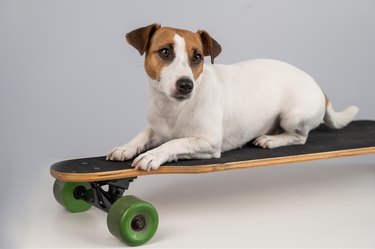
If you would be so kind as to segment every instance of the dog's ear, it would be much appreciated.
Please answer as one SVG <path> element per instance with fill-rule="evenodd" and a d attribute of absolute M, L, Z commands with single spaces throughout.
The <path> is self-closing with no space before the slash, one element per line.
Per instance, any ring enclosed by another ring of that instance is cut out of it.
<path fill-rule="evenodd" d="M 210 36 L 207 32 L 203 30 L 199 30 L 197 33 L 199 34 L 203 45 L 203 50 L 204 56 L 211 56 L 211 63 L 214 64 L 214 58 L 215 58 L 220 54 L 222 50 L 220 44 Z"/>
<path fill-rule="evenodd" d="M 155 23 L 145 27 L 139 28 L 130 32 L 126 34 L 126 38 L 127 42 L 139 51 L 140 55 L 143 55 L 146 51 L 148 47 L 149 42 L 152 36 L 155 32 L 155 31 L 161 27 L 160 24 Z"/>

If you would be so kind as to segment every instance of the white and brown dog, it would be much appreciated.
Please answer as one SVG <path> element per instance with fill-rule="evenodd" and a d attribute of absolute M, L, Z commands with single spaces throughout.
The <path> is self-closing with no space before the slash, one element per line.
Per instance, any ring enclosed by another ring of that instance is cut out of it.
<path fill-rule="evenodd" d="M 240 147 L 252 140 L 255 145 L 265 148 L 274 148 L 280 146 L 305 143 L 309 132 L 323 122 L 331 128 L 340 128 L 348 124 L 358 112 L 358 108 L 352 106 L 341 112 L 335 112 L 326 96 L 311 76 L 293 66 L 283 62 L 264 59 L 252 60 L 230 65 L 211 65 L 221 51 L 221 46 L 205 31 L 192 32 L 154 24 L 134 30 L 126 35 L 127 40 L 142 56 L 145 52 L 145 68 L 149 81 L 148 127 L 128 143 L 113 149 L 107 156 L 107 160 L 129 160 L 137 155 L 132 164 L 135 168 L 145 170 L 156 170 L 164 163 L 179 159 L 206 158 L 219 158 L 222 152 Z M 203 56 L 211 56 L 211 64 L 203 64 Z"/>

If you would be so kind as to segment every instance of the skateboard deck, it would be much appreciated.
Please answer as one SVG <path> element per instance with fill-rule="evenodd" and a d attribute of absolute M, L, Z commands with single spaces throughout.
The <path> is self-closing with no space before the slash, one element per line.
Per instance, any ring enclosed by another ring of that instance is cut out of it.
<path fill-rule="evenodd" d="M 271 149 L 265 149 L 256 147 L 249 143 L 241 148 L 222 153 L 221 158 L 213 159 L 204 159 L 184 160 L 168 163 L 162 166 L 158 170 L 146 172 L 148 171 L 135 170 L 131 166 L 132 159 L 124 162 L 112 161 L 106 161 L 105 157 L 98 157 L 77 159 L 64 161 L 53 164 L 50 169 L 51 175 L 58 180 L 72 182 L 90 182 L 135 177 L 145 175 L 155 174 L 204 173 L 236 169 L 274 165 L 315 160 L 375 153 L 375 121 L 354 121 L 342 129 L 337 130 L 329 128 L 322 124 L 316 129 L 310 132 L 308 139 L 305 145 L 297 145 L 287 146 Z"/>

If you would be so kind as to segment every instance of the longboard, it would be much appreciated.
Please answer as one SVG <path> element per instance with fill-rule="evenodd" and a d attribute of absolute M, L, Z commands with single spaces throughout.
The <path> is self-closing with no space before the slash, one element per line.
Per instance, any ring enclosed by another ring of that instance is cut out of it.
<path fill-rule="evenodd" d="M 53 164 L 50 169 L 51 174 L 56 180 L 54 187 L 54 192 L 56 200 L 69 210 L 73 212 L 85 211 L 87 207 L 93 205 L 109 213 L 108 214 L 107 225 L 112 234 L 131 245 L 140 245 L 148 241 L 156 231 L 158 221 L 156 209 L 150 204 L 140 200 L 133 196 L 121 196 L 128 187 L 130 182 L 139 176 L 155 174 L 182 174 L 205 173 L 237 169 L 275 165 L 315 160 L 375 153 L 375 121 L 354 121 L 342 129 L 336 130 L 329 128 L 323 124 L 311 132 L 305 145 L 294 145 L 271 149 L 264 149 L 253 146 L 251 142 L 241 148 L 223 153 L 221 158 L 215 159 L 193 160 L 184 160 L 165 164 L 155 171 L 146 171 L 136 170 L 131 167 L 131 160 L 123 162 L 107 161 L 104 156 L 69 160 Z M 103 189 L 103 185 L 109 185 L 108 191 Z M 129 210 L 133 210 L 133 214 L 129 215 Z"/>
<path fill-rule="evenodd" d="M 104 156 L 63 161 L 52 165 L 50 170 L 53 177 L 59 180 L 66 181 L 97 181 L 126 178 L 152 174 L 203 173 L 251 167 L 256 167 L 312 160 L 324 159 L 365 154 L 371 153 L 375 153 L 375 121 L 354 121 L 344 128 L 339 130 L 334 130 L 322 125 L 318 128 L 310 132 L 306 145 L 298 145 L 288 146 L 272 149 L 263 149 L 254 146 L 250 143 L 239 149 L 234 150 L 222 153 L 221 158 L 215 159 L 193 160 L 186 160 L 168 163 L 162 166 L 156 171 L 146 171 L 136 170 L 131 167 L 131 160 L 123 162 L 111 161 L 106 161 Z"/>

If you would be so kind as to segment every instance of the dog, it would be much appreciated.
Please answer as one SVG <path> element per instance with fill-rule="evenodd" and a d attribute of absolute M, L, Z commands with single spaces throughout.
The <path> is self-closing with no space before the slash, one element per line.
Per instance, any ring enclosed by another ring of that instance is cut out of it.
<path fill-rule="evenodd" d="M 134 158 L 131 166 L 141 170 L 156 170 L 164 163 L 181 159 L 198 159 L 219 158 L 222 152 L 238 148 L 251 141 L 257 146 L 264 148 L 274 148 L 287 145 L 304 144 L 310 131 L 323 123 L 332 128 L 338 129 L 343 127 L 353 120 L 359 110 L 353 105 L 340 112 L 335 111 L 327 97 L 311 76 L 292 65 L 280 61 L 265 59 L 256 59 L 229 65 L 214 65 L 214 60 L 222 51 L 220 44 L 203 29 L 196 32 L 168 27 L 162 27 L 157 23 L 128 32 L 126 39 L 141 55 L 145 54 L 144 67 L 148 77 L 149 94 L 148 101 L 148 126 L 128 143 L 115 148 L 108 154 L 107 159 L 122 161 Z M 210 56 L 210 64 L 204 64 L 204 56 Z"/>

